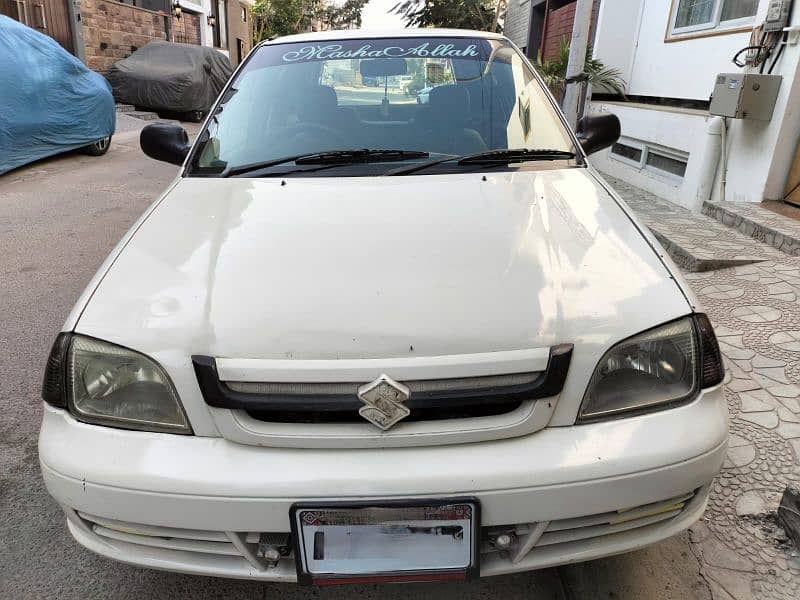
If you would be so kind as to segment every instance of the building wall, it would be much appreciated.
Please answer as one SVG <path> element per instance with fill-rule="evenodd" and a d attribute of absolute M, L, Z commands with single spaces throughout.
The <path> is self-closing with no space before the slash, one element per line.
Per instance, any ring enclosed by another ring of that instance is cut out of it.
<path fill-rule="evenodd" d="M 165 20 L 165 15 L 109 0 L 82 0 L 80 13 L 81 17 L 85 58 L 87 66 L 95 71 L 106 72 L 113 63 L 128 56 L 136 49 L 143 46 L 153 39 L 167 39 Z"/>
<path fill-rule="evenodd" d="M 572 1 L 558 8 L 553 8 L 549 13 L 546 20 L 543 38 L 542 53 L 544 60 L 553 60 L 559 56 L 562 39 L 569 43 L 572 38 L 577 2 Z M 610 0 L 603 2 L 597 1 L 593 2 L 589 39 L 591 40 L 594 34 L 597 17 L 600 5 Z"/>
<path fill-rule="evenodd" d="M 633 141 L 664 149 L 675 150 L 689 155 L 690 159 L 683 180 L 643 168 L 633 167 L 617 158 L 608 149 L 589 158 L 593 165 L 603 171 L 673 202 L 697 210 L 700 206 L 696 199 L 700 180 L 700 169 L 709 139 L 705 129 L 711 116 L 705 111 L 687 109 L 671 109 L 661 107 L 613 102 L 594 102 L 590 110 L 591 114 L 616 113 L 623 125 L 623 141 Z"/>
<path fill-rule="evenodd" d="M 525 48 L 528 43 L 528 36 L 530 20 L 531 0 L 508 0 L 507 9 L 504 24 L 504 34 L 516 45 L 521 48 Z"/>
<path fill-rule="evenodd" d="M 750 31 L 670 41 L 666 39 L 672 4 L 670 0 L 603 0 L 595 40 L 595 55 L 608 66 L 620 69 L 628 85 L 628 94 L 638 96 L 708 101 L 718 72 L 744 72 L 731 63 L 731 58 L 739 49 L 749 44 Z M 800 81 L 797 76 L 800 63 L 800 45 L 788 45 L 774 72 L 784 77 L 772 120 L 768 122 L 728 119 L 728 132 L 725 201 L 755 201 L 781 198 L 800 135 Z M 708 113 L 685 112 L 683 117 L 674 116 L 681 110 L 665 111 L 639 105 L 620 106 L 594 102 L 591 111 L 610 110 L 621 118 L 623 136 L 663 145 L 689 154 L 687 172 L 682 181 L 665 187 L 664 183 L 609 157 L 607 152 L 593 158 L 595 164 L 630 182 L 689 207 L 696 208 L 698 203 L 699 166 L 713 141 L 704 131 L 709 118 Z M 762 23 L 769 0 L 761 0 L 754 24 Z M 800 8 L 795 4 L 791 25 L 800 24 Z M 717 173 L 717 182 L 721 174 L 721 166 Z M 720 188 L 714 187 L 715 198 Z"/>
<path fill-rule="evenodd" d="M 200 15 L 196 14 L 188 13 L 184 11 L 181 19 L 171 19 L 172 28 L 172 40 L 177 42 L 195 45 L 201 45 Z"/>
<path fill-rule="evenodd" d="M 228 0 L 227 9 L 228 16 L 229 58 L 233 67 L 238 66 L 237 40 L 242 40 L 242 59 L 246 56 L 252 46 L 252 36 L 250 32 L 250 8 L 247 4 L 234 0 Z M 246 20 L 243 20 L 242 10 L 246 12 Z"/>
<path fill-rule="evenodd" d="M 645 4 L 642 0 L 607 0 L 600 3 L 596 32 L 593 45 L 595 56 L 600 57 L 606 66 L 620 70 L 622 79 L 628 84 L 632 83 L 631 77 L 639 27 Z"/>
<path fill-rule="evenodd" d="M 569 41 L 572 35 L 575 16 L 576 2 L 572 2 L 560 8 L 551 11 L 547 17 L 546 26 L 543 43 L 543 48 L 542 55 L 545 60 L 552 60 L 559 56 L 560 46 L 562 38 Z"/>
<path fill-rule="evenodd" d="M 735 52 L 749 43 L 749 32 L 745 32 L 683 40 L 668 43 L 664 40 L 671 14 L 671 0 L 645 0 L 642 12 L 642 19 L 630 83 L 630 94 L 707 100 L 713 88 L 716 73 L 737 70 L 730 61 Z"/>

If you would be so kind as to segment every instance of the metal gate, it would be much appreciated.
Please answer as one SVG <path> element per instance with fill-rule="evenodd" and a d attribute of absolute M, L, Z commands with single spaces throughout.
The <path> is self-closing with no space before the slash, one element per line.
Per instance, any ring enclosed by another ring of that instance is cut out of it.
<path fill-rule="evenodd" d="M 0 13 L 8 16 L 27 25 L 32 28 L 53 38 L 69 52 L 74 53 L 71 22 L 68 4 L 69 0 L 0 0 Z"/>

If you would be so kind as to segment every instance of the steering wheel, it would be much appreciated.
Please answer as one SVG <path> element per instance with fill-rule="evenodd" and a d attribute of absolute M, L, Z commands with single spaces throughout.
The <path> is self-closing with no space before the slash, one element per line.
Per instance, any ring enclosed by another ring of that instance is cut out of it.
<path fill-rule="evenodd" d="M 277 131 L 274 135 L 276 139 L 285 139 L 290 140 L 296 136 L 306 134 L 315 137 L 322 137 L 323 142 L 328 142 L 332 148 L 343 148 L 349 145 L 341 133 L 330 127 L 317 123 L 309 122 L 305 122 L 284 127 Z M 324 146 L 329 144 L 320 144 Z"/>

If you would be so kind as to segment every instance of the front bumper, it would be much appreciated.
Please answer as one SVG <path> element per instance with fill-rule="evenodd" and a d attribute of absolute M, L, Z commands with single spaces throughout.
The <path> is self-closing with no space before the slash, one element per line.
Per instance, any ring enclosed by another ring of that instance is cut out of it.
<path fill-rule="evenodd" d="M 196 574 L 287 581 L 296 580 L 293 560 L 282 560 L 273 568 L 263 567 L 255 553 L 259 534 L 289 532 L 289 509 L 295 501 L 432 498 L 470 495 L 480 499 L 483 529 L 510 527 L 522 532 L 544 522 L 553 522 L 552 543 L 536 546 L 515 561 L 486 547 L 482 555 L 481 575 L 502 574 L 591 559 L 636 549 L 683 531 L 703 514 L 709 483 L 723 463 L 727 439 L 727 407 L 720 387 L 706 391 L 692 404 L 658 413 L 582 426 L 548 428 L 529 436 L 493 442 L 449 446 L 377 449 L 310 450 L 245 446 L 222 439 L 124 431 L 78 423 L 64 412 L 46 406 L 39 447 L 42 472 L 49 492 L 66 509 L 70 530 L 80 543 L 99 554 L 137 565 Z M 685 498 L 676 509 L 674 499 Z"/>

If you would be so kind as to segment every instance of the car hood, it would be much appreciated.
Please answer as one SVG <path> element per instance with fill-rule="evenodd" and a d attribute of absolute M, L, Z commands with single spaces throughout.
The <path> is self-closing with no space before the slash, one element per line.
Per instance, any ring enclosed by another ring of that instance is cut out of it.
<path fill-rule="evenodd" d="M 140 225 L 99 283 L 77 322 L 76 331 L 149 353 L 248 358 L 326 359 L 450 355 L 547 347 L 559 343 L 575 343 L 574 361 L 593 366 L 610 344 L 644 329 L 690 312 L 688 302 L 644 236 L 612 197 L 585 168 L 479 174 L 345 178 L 229 179 L 183 178 Z"/>

